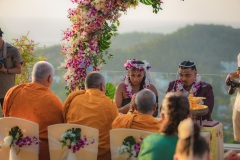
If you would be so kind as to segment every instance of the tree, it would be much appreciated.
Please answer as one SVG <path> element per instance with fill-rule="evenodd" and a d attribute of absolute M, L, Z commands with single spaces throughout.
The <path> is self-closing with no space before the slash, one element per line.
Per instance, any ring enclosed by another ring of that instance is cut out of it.
<path fill-rule="evenodd" d="M 31 72 L 34 64 L 39 61 L 44 60 L 45 60 L 44 56 L 37 52 L 35 52 L 35 48 L 37 47 L 38 43 L 36 43 L 32 40 L 28 38 L 29 33 L 28 33 L 25 35 L 20 36 L 20 38 L 13 39 L 12 45 L 13 44 L 18 49 L 23 59 L 22 69 L 22 73 L 16 75 L 16 84 L 27 83 L 31 81 Z"/>

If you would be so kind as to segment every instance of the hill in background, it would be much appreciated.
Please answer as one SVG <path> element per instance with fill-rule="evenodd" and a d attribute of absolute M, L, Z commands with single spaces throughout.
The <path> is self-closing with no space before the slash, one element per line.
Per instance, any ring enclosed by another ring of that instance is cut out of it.
<path fill-rule="evenodd" d="M 215 99 L 214 104 L 214 109 L 212 115 L 212 119 L 219 121 L 223 124 L 224 140 L 225 143 L 235 143 L 233 139 L 233 132 L 231 120 L 232 112 L 232 108 L 235 97 L 227 94 L 227 88 L 224 83 L 225 81 L 226 73 L 236 70 L 237 66 L 237 56 L 240 51 L 240 29 L 235 29 L 231 27 L 218 25 L 205 25 L 198 24 L 191 26 L 187 26 L 178 30 L 170 34 L 146 33 L 139 33 L 137 32 L 119 35 L 113 38 L 111 47 L 108 51 L 113 55 L 113 59 L 107 60 L 107 64 L 103 65 L 103 70 L 114 71 L 125 71 L 123 64 L 127 59 L 136 58 L 142 60 L 147 60 L 152 66 L 151 75 L 152 76 L 159 94 L 159 103 L 165 94 L 169 81 L 175 79 L 179 62 L 186 60 L 192 60 L 196 62 L 198 71 L 201 76 L 201 80 L 208 82 L 212 85 Z M 61 46 L 57 45 L 40 50 L 40 53 L 43 53 L 48 61 L 52 63 L 55 67 L 59 67 L 64 60 L 64 56 L 60 52 Z M 66 84 L 62 79 L 60 82 L 60 78 L 66 72 L 63 70 L 61 71 L 57 70 L 55 81 L 51 88 L 55 94 L 59 96 L 64 103 L 66 96 L 64 88 Z M 107 82 L 110 82 L 116 84 L 120 82 L 125 73 L 117 72 L 103 72 Z"/>
<path fill-rule="evenodd" d="M 127 59 L 136 58 L 142 60 L 147 60 L 152 66 L 152 71 L 161 72 L 176 72 L 179 63 L 184 60 L 192 60 L 196 62 L 199 73 L 213 74 L 220 74 L 224 73 L 224 69 L 223 62 L 229 63 L 233 62 L 237 62 L 236 58 L 240 50 L 240 29 L 235 29 L 229 26 L 215 25 L 207 25 L 195 24 L 197 25 L 187 26 L 176 31 L 170 34 L 165 35 L 156 33 L 140 33 L 136 32 L 118 35 L 112 39 L 112 44 L 109 51 L 113 55 L 113 59 L 107 60 L 107 64 L 102 66 L 104 70 L 120 71 L 124 70 L 123 64 Z M 63 62 L 64 56 L 60 54 L 60 45 L 45 48 L 39 51 L 44 54 L 48 61 L 54 64 L 55 67 L 60 66 L 60 62 Z"/>

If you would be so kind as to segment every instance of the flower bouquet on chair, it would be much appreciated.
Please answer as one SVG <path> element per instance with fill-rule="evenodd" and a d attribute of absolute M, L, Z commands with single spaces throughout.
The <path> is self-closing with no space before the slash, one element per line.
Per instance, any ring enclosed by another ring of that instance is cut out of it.
<path fill-rule="evenodd" d="M 68 130 L 62 134 L 62 138 L 60 142 L 62 143 L 62 147 L 64 150 L 62 157 L 62 160 L 75 160 L 77 159 L 74 153 L 75 153 L 82 148 L 83 148 L 87 145 L 89 145 L 95 143 L 95 139 L 91 139 L 93 140 L 89 142 L 88 143 L 87 138 L 85 134 L 82 138 L 81 135 L 81 129 L 79 128 L 73 128 Z"/>
<path fill-rule="evenodd" d="M 138 155 L 140 151 L 140 146 L 143 140 L 143 138 L 139 137 L 139 141 L 137 143 L 134 137 L 133 136 L 129 136 L 125 138 L 123 142 L 123 145 L 118 148 L 118 153 L 119 155 L 127 160 L 137 160 Z"/>
<path fill-rule="evenodd" d="M 20 152 L 22 147 L 27 146 L 35 145 L 39 144 L 39 138 L 35 137 L 35 136 L 31 138 L 29 136 L 23 137 L 23 134 L 21 130 L 18 126 L 16 126 L 10 129 L 12 130 L 9 131 L 9 135 L 5 137 L 3 142 L 0 143 L 0 148 L 5 147 L 9 147 L 10 149 L 10 153 L 9 160 L 17 160 L 17 156 L 19 152 Z"/>

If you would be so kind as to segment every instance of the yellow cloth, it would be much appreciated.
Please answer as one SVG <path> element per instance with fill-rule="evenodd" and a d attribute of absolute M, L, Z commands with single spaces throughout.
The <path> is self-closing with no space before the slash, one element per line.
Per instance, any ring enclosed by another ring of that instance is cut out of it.
<path fill-rule="evenodd" d="M 98 89 L 88 89 L 85 91 L 82 90 L 73 92 L 69 95 L 64 104 L 64 114 L 65 122 L 83 125 L 98 129 L 99 131 L 99 137 L 98 156 L 98 160 L 109 160 L 111 159 L 110 148 L 110 143 L 109 130 L 111 130 L 111 125 L 113 121 L 117 116 L 118 112 L 116 104 L 101 91 Z"/>
<path fill-rule="evenodd" d="M 48 145 L 48 141 L 47 126 L 55 124 L 62 123 L 64 122 L 62 113 L 63 107 L 62 103 L 58 97 L 54 95 L 54 93 L 50 91 L 50 89 L 40 84 L 36 83 L 30 83 L 26 84 L 22 84 L 14 87 L 9 90 L 6 95 L 4 101 L 3 109 L 4 117 L 16 117 L 21 118 L 32 121 L 39 124 L 40 148 L 39 160 L 50 160 Z"/>
<path fill-rule="evenodd" d="M 153 132 L 158 132 L 159 130 L 159 121 L 153 117 L 154 116 L 138 113 L 136 114 L 124 114 L 120 115 L 116 118 L 112 124 L 112 127 L 113 129 L 118 128 L 127 128 L 143 130 Z"/>
<path fill-rule="evenodd" d="M 201 130 L 203 132 L 210 132 L 211 134 L 210 150 L 211 156 L 210 155 L 210 160 L 218 160 L 223 159 L 223 151 L 224 153 L 223 144 L 223 136 L 222 125 L 220 122 L 219 124 L 213 127 L 202 127 Z"/>

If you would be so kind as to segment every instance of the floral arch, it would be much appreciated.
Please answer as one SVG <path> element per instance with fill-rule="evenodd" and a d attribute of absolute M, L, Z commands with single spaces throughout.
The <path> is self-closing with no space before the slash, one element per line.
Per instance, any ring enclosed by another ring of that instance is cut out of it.
<path fill-rule="evenodd" d="M 101 64 L 105 63 L 105 57 L 111 58 L 109 57 L 113 56 L 106 51 L 110 46 L 111 42 L 110 41 L 112 36 L 117 36 L 117 29 L 120 23 L 119 23 L 118 19 L 121 15 L 121 13 L 127 13 L 127 9 L 138 5 L 138 0 L 71 0 L 71 2 L 77 4 L 77 8 L 71 9 L 68 10 L 68 17 L 72 23 L 71 27 L 64 31 L 64 35 L 63 40 L 68 42 L 62 45 L 61 51 L 65 56 L 65 61 L 62 65 L 67 71 L 64 76 L 67 83 L 66 89 L 67 93 L 84 88 L 84 84 L 85 78 L 88 73 L 92 71 L 99 71 Z M 140 0 L 140 2 L 146 5 L 151 5 L 154 13 L 158 13 L 159 10 L 161 10 L 161 0 Z"/>

